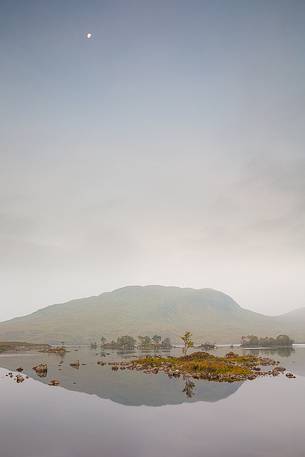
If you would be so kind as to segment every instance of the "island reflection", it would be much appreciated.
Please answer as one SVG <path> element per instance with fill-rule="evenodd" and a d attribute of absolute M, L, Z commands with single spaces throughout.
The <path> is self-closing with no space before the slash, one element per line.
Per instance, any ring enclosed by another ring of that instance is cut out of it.
<path fill-rule="evenodd" d="M 130 351 L 124 353 L 115 351 L 106 353 L 93 351 L 87 348 L 70 349 L 66 354 L 47 354 L 43 353 L 25 354 L 9 354 L 0 357 L 0 366 L 13 371 L 18 367 L 23 367 L 24 373 L 35 379 L 47 384 L 51 379 L 58 379 L 62 388 L 94 395 L 104 399 L 109 399 L 120 404 L 134 406 L 156 406 L 180 404 L 186 402 L 216 402 L 224 399 L 235 393 L 243 382 L 225 383 L 211 382 L 202 380 L 184 379 L 170 379 L 165 374 L 153 375 L 147 375 L 140 372 L 131 372 L 123 371 L 113 372 L 109 365 L 101 366 L 96 363 L 101 360 L 106 361 L 127 359 L 138 356 L 136 352 Z M 48 367 L 47 376 L 40 376 L 31 369 L 39 363 L 47 363 Z M 76 360 L 80 360 L 79 368 L 69 366 Z"/>

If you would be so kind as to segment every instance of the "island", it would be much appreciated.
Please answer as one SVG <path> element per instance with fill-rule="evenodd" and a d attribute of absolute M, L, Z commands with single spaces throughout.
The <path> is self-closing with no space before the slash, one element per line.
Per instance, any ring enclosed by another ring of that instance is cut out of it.
<path fill-rule="evenodd" d="M 127 369 L 130 370 L 141 371 L 147 374 L 156 374 L 160 373 L 167 374 L 169 378 L 182 376 L 186 378 L 200 379 L 221 382 L 231 382 L 238 381 L 253 380 L 260 376 L 277 376 L 287 370 L 283 367 L 279 366 L 279 362 L 273 360 L 269 358 L 252 355 L 239 355 L 232 352 L 227 353 L 224 357 L 215 356 L 206 352 L 195 352 L 191 354 L 178 357 L 163 357 L 158 355 L 154 356 L 147 355 L 146 357 L 141 358 L 128 362 L 123 361 L 119 362 L 109 362 L 108 365 L 111 365 L 113 371 L 123 370 Z"/>
<path fill-rule="evenodd" d="M 256 347 L 267 348 L 292 348 L 294 341 L 287 335 L 283 335 L 283 334 L 276 337 L 258 337 L 254 335 L 243 336 L 241 339 L 241 347 L 246 348 L 252 348 Z"/>

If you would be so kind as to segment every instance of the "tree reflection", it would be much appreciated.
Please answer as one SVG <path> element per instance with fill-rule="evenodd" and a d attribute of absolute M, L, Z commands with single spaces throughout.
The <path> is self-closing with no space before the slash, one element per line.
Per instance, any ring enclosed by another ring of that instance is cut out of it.
<path fill-rule="evenodd" d="M 279 347 L 277 348 L 266 348 L 248 349 L 243 351 L 243 353 L 247 354 L 251 354 L 258 355 L 258 354 L 265 355 L 273 357 L 278 354 L 281 357 L 287 357 L 292 356 L 290 355 L 296 351 L 293 347 L 285 347 L 281 348 Z"/>
<path fill-rule="evenodd" d="M 183 391 L 188 398 L 192 398 L 195 393 L 194 391 L 195 385 L 195 383 L 189 378 L 185 378 L 185 385 Z"/>

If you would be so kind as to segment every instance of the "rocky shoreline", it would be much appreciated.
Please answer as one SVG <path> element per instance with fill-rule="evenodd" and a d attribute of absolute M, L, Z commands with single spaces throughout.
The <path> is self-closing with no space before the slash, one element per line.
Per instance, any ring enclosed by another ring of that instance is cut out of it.
<path fill-rule="evenodd" d="M 218 382 L 239 382 L 269 376 L 274 377 L 284 374 L 290 379 L 294 379 L 295 375 L 279 365 L 279 362 L 267 357 L 261 357 L 253 355 L 239 355 L 229 351 L 224 357 L 215 356 L 209 353 L 200 351 L 181 357 L 162 357 L 161 355 L 151 356 L 150 355 L 130 361 L 118 361 L 106 362 L 102 360 L 97 361 L 98 366 L 109 366 L 114 373 L 120 370 L 127 370 L 155 375 L 160 374 L 164 374 L 171 378 L 177 378 L 203 380 Z M 17 374 L 10 372 L 5 374 L 20 384 L 29 377 L 23 374 L 23 368 L 19 367 L 15 370 Z M 45 363 L 40 363 L 32 368 L 36 375 L 42 378 L 46 378 L 48 374 L 48 365 Z M 82 366 L 87 365 L 78 361 L 68 363 L 72 367 L 78 369 Z M 56 379 L 50 379 L 47 383 L 51 386 L 60 386 L 60 380 Z M 62 360 L 58 365 L 60 372 L 63 362 Z"/>
<path fill-rule="evenodd" d="M 146 374 L 153 374 L 164 373 L 170 378 L 178 378 L 182 376 L 186 378 L 200 379 L 219 382 L 230 382 L 250 380 L 265 376 L 277 376 L 287 371 L 284 367 L 279 366 L 279 362 L 269 358 L 264 358 L 251 355 L 243 356 L 230 352 L 224 357 L 217 357 L 206 352 L 196 352 L 188 356 L 180 357 L 168 357 L 164 358 L 160 356 L 153 357 L 149 356 L 129 362 L 107 362 L 113 371 L 124 370 L 131 370 L 140 371 Z M 292 373 L 286 373 L 287 378 L 296 378 Z M 105 365 L 105 362 L 99 361 L 98 365 Z"/>

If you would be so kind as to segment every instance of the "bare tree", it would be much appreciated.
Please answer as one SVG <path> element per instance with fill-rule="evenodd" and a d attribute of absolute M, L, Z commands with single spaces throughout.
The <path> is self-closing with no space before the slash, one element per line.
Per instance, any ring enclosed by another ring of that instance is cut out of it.
<path fill-rule="evenodd" d="M 193 341 L 192 340 L 192 336 L 191 332 L 187 331 L 186 331 L 184 335 L 180 337 L 182 340 L 184 344 L 183 351 L 184 355 L 186 355 L 189 348 L 193 347 L 194 345 Z"/>

